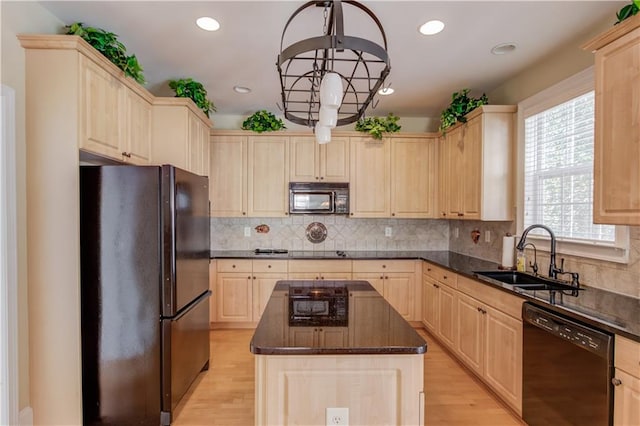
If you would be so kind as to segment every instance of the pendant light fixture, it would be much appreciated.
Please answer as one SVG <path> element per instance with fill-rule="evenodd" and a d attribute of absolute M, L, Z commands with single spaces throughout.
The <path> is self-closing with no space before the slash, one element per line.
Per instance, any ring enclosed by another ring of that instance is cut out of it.
<path fill-rule="evenodd" d="M 356 1 L 348 0 L 331 0 L 327 1 L 309 1 L 296 10 L 286 24 L 282 34 L 280 50 L 277 60 L 277 67 L 280 77 L 282 105 L 285 118 L 292 122 L 315 128 L 318 142 L 326 140 L 326 131 L 333 127 L 344 125 L 357 121 L 371 103 L 390 72 L 390 61 L 387 52 L 386 36 L 379 20 L 369 9 Z M 292 37 L 286 32 L 290 28 L 308 27 L 307 21 L 298 25 L 297 17 L 317 16 L 322 29 L 321 35 L 294 42 L 285 47 L 285 41 Z M 374 24 L 363 25 L 362 16 L 358 16 L 351 30 L 368 29 L 367 34 L 377 33 L 375 42 L 352 34 L 346 35 L 343 6 L 348 10 L 348 17 L 362 15 Z M 318 139 L 318 130 L 322 131 L 322 137 Z M 320 122 L 321 130 L 316 124 Z"/>

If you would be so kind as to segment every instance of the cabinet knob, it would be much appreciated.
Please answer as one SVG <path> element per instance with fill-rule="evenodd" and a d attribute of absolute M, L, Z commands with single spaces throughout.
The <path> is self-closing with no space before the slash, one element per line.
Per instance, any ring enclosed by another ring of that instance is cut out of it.
<path fill-rule="evenodd" d="M 251 280 L 251 276 L 248 276 L 247 279 L 250 280 Z"/>
<path fill-rule="evenodd" d="M 232 268 L 236 268 L 236 265 L 234 264 L 233 263 Z"/>
<path fill-rule="evenodd" d="M 242 212 L 242 215 L 246 215 L 246 212 Z"/>
<path fill-rule="evenodd" d="M 254 276 L 251 278 L 254 280 L 257 278 Z"/>
<path fill-rule="evenodd" d="M 325 178 L 321 176 L 320 179 L 321 180 L 323 180 Z"/>
<path fill-rule="evenodd" d="M 271 268 L 273 266 L 269 265 L 268 264 L 268 268 Z"/>
<path fill-rule="evenodd" d="M 462 217 L 465 215 L 462 213 L 458 213 L 457 215 L 458 217 Z"/>
<path fill-rule="evenodd" d="M 320 276 L 320 279 L 323 280 L 324 280 L 324 276 Z"/>
<path fill-rule="evenodd" d="M 390 214 L 393 216 L 395 216 L 395 213 Z"/>
<path fill-rule="evenodd" d="M 317 176 L 314 178 L 317 180 L 319 180 L 319 177 Z"/>
<path fill-rule="evenodd" d="M 432 287 L 439 288 L 440 288 L 439 285 L 435 284 L 431 284 L 434 286 Z"/>
<path fill-rule="evenodd" d="M 386 268 L 386 265 L 384 264 L 383 263 L 382 268 Z"/>
<path fill-rule="evenodd" d="M 380 276 L 381 281 L 383 279 L 385 278 L 382 276 Z"/>
<path fill-rule="evenodd" d="M 288 214 L 289 213 L 285 211 L 284 215 L 285 214 L 286 217 Z"/>
<path fill-rule="evenodd" d="M 619 386 L 622 385 L 622 381 L 619 379 L 614 377 L 614 378 L 611 379 L 611 383 L 615 386 Z"/>
<path fill-rule="evenodd" d="M 384 276 L 386 277 L 384 278 L 388 280 L 388 276 Z"/>
<path fill-rule="evenodd" d="M 355 214 L 352 212 L 349 214 L 352 216 Z"/>

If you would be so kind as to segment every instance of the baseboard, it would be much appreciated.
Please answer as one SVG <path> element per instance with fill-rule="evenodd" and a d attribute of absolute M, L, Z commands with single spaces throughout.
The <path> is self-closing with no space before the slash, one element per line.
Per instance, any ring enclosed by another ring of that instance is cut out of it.
<path fill-rule="evenodd" d="M 33 426 L 33 411 L 31 407 L 26 407 L 19 411 L 19 426 Z"/>

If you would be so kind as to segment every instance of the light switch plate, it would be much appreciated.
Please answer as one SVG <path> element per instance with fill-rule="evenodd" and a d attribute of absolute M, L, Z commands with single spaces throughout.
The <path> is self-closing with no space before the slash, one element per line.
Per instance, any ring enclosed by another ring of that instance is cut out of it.
<path fill-rule="evenodd" d="M 244 228 L 244 236 L 246 237 L 250 237 L 251 235 L 251 228 L 247 226 L 245 227 Z"/>
<path fill-rule="evenodd" d="M 385 236 L 387 237 L 391 237 L 392 235 L 392 227 L 385 227 Z"/>

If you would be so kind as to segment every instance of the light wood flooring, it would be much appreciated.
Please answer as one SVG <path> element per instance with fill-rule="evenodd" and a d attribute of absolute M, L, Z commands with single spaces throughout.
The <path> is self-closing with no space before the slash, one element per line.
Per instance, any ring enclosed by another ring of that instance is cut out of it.
<path fill-rule="evenodd" d="M 249 350 L 249 344 L 254 330 L 212 330 L 211 335 L 211 361 L 209 371 L 199 376 L 177 408 L 173 425 L 179 426 L 222 425 L 226 426 L 241 425 L 248 426 L 254 424 L 254 359 Z M 517 418 L 471 374 L 458 363 L 426 332 L 419 330 L 428 343 L 428 350 L 425 359 L 425 375 L 426 425 L 467 426 L 520 426 L 524 424 Z"/>

